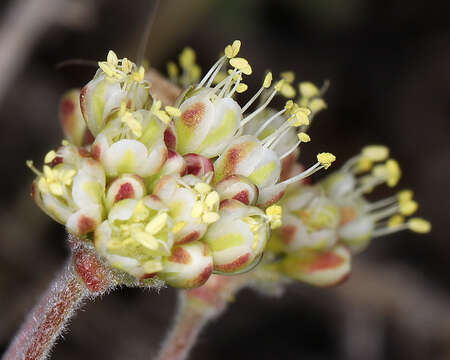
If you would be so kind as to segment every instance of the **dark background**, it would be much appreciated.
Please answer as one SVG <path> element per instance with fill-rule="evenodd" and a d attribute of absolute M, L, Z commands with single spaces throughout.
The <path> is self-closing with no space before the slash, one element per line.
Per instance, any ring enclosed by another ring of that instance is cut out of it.
<path fill-rule="evenodd" d="M 159 9 L 146 54 L 152 66 L 164 72 L 166 60 L 175 58 L 183 46 L 190 45 L 198 52 L 198 61 L 205 71 L 211 65 L 225 45 L 237 38 L 242 40 L 241 54 L 251 62 L 255 75 L 246 81 L 255 92 L 266 67 L 277 73 L 289 69 L 296 71 L 297 80 L 332 81 L 326 98 L 330 108 L 318 117 L 311 131 L 312 142 L 304 148 L 301 160 L 311 164 L 317 151 L 332 151 L 340 164 L 367 143 L 385 143 L 404 168 L 401 186 L 414 189 L 420 205 L 419 213 L 433 222 L 433 232 L 424 236 L 406 232 L 374 241 L 369 249 L 354 262 L 352 278 L 338 289 L 314 289 L 300 284 L 288 288 L 282 299 L 269 299 L 249 290 L 242 291 L 226 313 L 206 328 L 192 354 L 193 359 L 450 359 L 450 309 L 449 234 L 450 122 L 450 5 L 449 1 L 391 0 L 272 0 L 163 0 Z M 111 48 L 121 57 L 135 58 L 145 23 L 150 15 L 153 1 L 59 0 L 1 1 L 0 54 L 0 253 L 0 353 L 4 350 L 25 315 L 67 257 L 64 230 L 41 213 L 28 196 L 33 175 L 25 166 L 25 159 L 40 160 L 48 150 L 60 143 L 61 132 L 57 119 L 57 103 L 64 91 L 85 84 L 95 72 L 91 67 L 68 67 L 56 71 L 55 64 L 68 59 L 102 60 Z M 134 289 L 121 289 L 86 306 L 70 324 L 70 331 L 56 347 L 52 359 L 152 359 L 170 323 L 177 297 L 173 289 L 163 289 L 160 294 Z M 24 14 L 30 2 L 39 4 L 28 19 Z M 10 31 L 17 39 L 11 43 L 4 42 Z"/>

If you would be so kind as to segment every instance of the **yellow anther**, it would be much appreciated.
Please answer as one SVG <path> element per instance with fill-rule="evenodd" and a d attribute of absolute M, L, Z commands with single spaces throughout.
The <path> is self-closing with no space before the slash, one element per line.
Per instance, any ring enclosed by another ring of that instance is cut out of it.
<path fill-rule="evenodd" d="M 107 55 L 107 62 L 110 66 L 114 67 L 117 66 L 118 62 L 118 58 L 114 51 L 110 49 Z"/>
<path fill-rule="evenodd" d="M 370 159 L 363 157 L 361 158 L 360 158 L 357 164 L 356 169 L 358 173 L 363 173 L 371 170 L 373 165 L 373 163 Z"/>
<path fill-rule="evenodd" d="M 326 103 L 323 99 L 319 98 L 316 98 L 312 100 L 311 101 L 308 105 L 308 106 L 314 114 L 315 113 L 316 113 L 327 108 L 327 104 Z"/>
<path fill-rule="evenodd" d="M 312 83 L 310 82 L 301 82 L 299 85 L 299 90 L 302 96 L 306 97 L 307 98 L 311 98 L 311 97 L 319 95 L 320 93 L 319 89 Z"/>
<path fill-rule="evenodd" d="M 271 229 L 275 229 L 281 227 L 282 225 L 282 207 L 278 205 L 272 205 L 267 208 L 265 212 L 269 219 L 271 225 Z"/>
<path fill-rule="evenodd" d="M 63 141 L 61 142 L 63 146 L 69 146 L 70 145 L 69 141 L 68 141 L 64 139 L 65 140 L 61 140 Z"/>
<path fill-rule="evenodd" d="M 220 202 L 220 198 L 219 194 L 215 191 L 211 191 L 206 197 L 205 201 L 205 205 L 210 209 L 211 209 L 215 206 Z"/>
<path fill-rule="evenodd" d="M 127 111 L 121 118 L 121 121 L 125 124 L 126 124 L 133 134 L 134 135 L 138 138 L 142 136 L 142 125 L 136 118 L 132 113 Z"/>
<path fill-rule="evenodd" d="M 133 72 L 132 77 L 132 79 L 136 82 L 142 82 L 144 80 L 145 74 L 145 70 L 143 66 L 140 66 L 138 70 L 138 71 Z"/>
<path fill-rule="evenodd" d="M 179 74 L 179 70 L 176 64 L 172 61 L 171 61 L 167 63 L 167 72 L 170 78 L 177 78 Z"/>
<path fill-rule="evenodd" d="M 189 71 L 190 76 L 192 81 L 198 81 L 201 75 L 201 67 L 195 64 L 193 65 L 192 65 Z"/>
<path fill-rule="evenodd" d="M 394 215 L 390 218 L 389 218 L 387 226 L 389 227 L 387 228 L 394 228 L 399 226 L 403 224 L 404 222 L 404 217 L 400 215 Z"/>
<path fill-rule="evenodd" d="M 280 74 L 283 79 L 290 83 L 294 82 L 295 78 L 295 73 L 292 71 L 287 71 Z"/>
<path fill-rule="evenodd" d="M 386 165 L 384 164 L 380 164 L 375 166 L 374 165 L 372 172 L 373 176 L 383 179 L 387 179 L 387 172 Z"/>
<path fill-rule="evenodd" d="M 194 218 L 198 218 L 201 217 L 202 214 L 204 209 L 204 205 L 201 201 L 197 201 L 192 208 L 191 212 L 191 216 Z"/>
<path fill-rule="evenodd" d="M 383 161 L 387 159 L 389 155 L 389 150 L 387 147 L 380 145 L 371 145 L 364 147 L 362 150 L 362 156 L 367 158 L 374 162 Z"/>
<path fill-rule="evenodd" d="M 155 217 L 146 225 L 145 230 L 148 234 L 154 235 L 158 233 L 166 226 L 168 221 L 168 217 L 167 213 L 163 213 L 159 214 Z"/>
<path fill-rule="evenodd" d="M 291 100 L 288 100 L 285 105 L 285 109 L 289 111 L 290 110 L 293 108 L 294 104 L 295 103 Z"/>
<path fill-rule="evenodd" d="M 186 225 L 186 222 L 182 221 L 177 223 L 173 226 L 172 232 L 175 234 L 179 233 Z"/>
<path fill-rule="evenodd" d="M 250 75 L 252 72 L 251 66 L 245 58 L 233 58 L 231 59 L 230 60 L 230 65 L 241 71 L 246 75 Z"/>
<path fill-rule="evenodd" d="M 271 86 L 272 80 L 273 79 L 272 74 L 271 72 L 268 72 L 265 77 L 264 79 L 263 86 L 263 87 L 267 89 L 268 88 Z"/>
<path fill-rule="evenodd" d="M 336 159 L 336 157 L 332 154 L 328 152 L 318 153 L 317 158 L 318 162 L 327 170 Z"/>
<path fill-rule="evenodd" d="M 285 82 L 281 88 L 280 91 L 283 96 L 287 98 L 292 98 L 296 95 L 296 91 L 294 87 L 290 84 L 286 82 Z"/>
<path fill-rule="evenodd" d="M 53 150 L 51 150 L 51 151 L 47 153 L 44 159 L 44 162 L 47 163 L 51 163 L 56 157 L 56 152 Z"/>
<path fill-rule="evenodd" d="M 237 94 L 238 93 L 242 93 L 244 92 L 248 89 L 248 85 L 244 84 L 245 83 L 240 83 L 236 89 Z"/>
<path fill-rule="evenodd" d="M 306 108 L 300 107 L 299 109 L 298 107 L 295 113 L 295 118 L 291 125 L 296 127 L 310 124 L 309 116 L 311 112 L 310 111 L 310 110 Z"/>
<path fill-rule="evenodd" d="M 181 110 L 175 107 L 171 106 L 167 106 L 166 105 L 165 110 L 169 115 L 173 117 L 177 117 L 181 116 Z"/>
<path fill-rule="evenodd" d="M 123 58 L 121 64 L 121 69 L 123 72 L 127 74 L 130 73 L 133 68 L 133 64 L 134 65 L 131 61 L 126 58 Z"/>
<path fill-rule="evenodd" d="M 157 110 L 159 111 L 155 111 L 154 114 L 159 120 L 166 124 L 169 124 L 171 120 L 170 116 L 164 111 L 162 110 Z"/>
<path fill-rule="evenodd" d="M 159 260 L 150 260 L 148 261 L 147 261 L 142 265 L 144 270 L 147 274 L 150 274 L 158 272 L 164 269 L 161 261 Z"/>
<path fill-rule="evenodd" d="M 179 59 L 181 67 L 185 68 L 189 68 L 190 66 L 194 65 L 196 57 L 195 53 L 193 49 L 189 47 L 185 47 L 187 48 L 184 48 L 181 54 Z"/>
<path fill-rule="evenodd" d="M 201 182 L 198 182 L 194 187 L 195 190 L 199 193 L 205 195 L 211 191 L 211 187 L 209 184 Z"/>
<path fill-rule="evenodd" d="M 227 45 L 225 48 L 225 54 L 229 59 L 236 57 L 239 52 L 241 45 L 241 41 L 239 40 L 235 40 L 231 45 Z"/>
<path fill-rule="evenodd" d="M 219 220 L 220 219 L 220 215 L 216 212 L 207 212 L 202 215 L 202 222 L 207 224 L 211 224 Z"/>
<path fill-rule="evenodd" d="M 415 212 L 416 212 L 418 208 L 418 204 L 416 201 L 412 200 L 407 200 L 399 203 L 400 210 L 401 214 L 407 216 L 411 215 Z"/>
<path fill-rule="evenodd" d="M 387 178 L 387 185 L 391 187 L 392 187 L 396 186 L 401 176 L 401 170 L 399 166 L 397 161 L 392 159 L 390 159 L 386 162 Z"/>
<path fill-rule="evenodd" d="M 283 87 L 285 83 L 285 80 L 283 79 L 279 80 L 275 85 L 275 90 L 279 92 L 280 92 Z"/>
<path fill-rule="evenodd" d="M 133 212 L 132 220 L 137 221 L 144 221 L 149 215 L 149 211 L 142 200 L 140 200 L 136 205 Z"/>
<path fill-rule="evenodd" d="M 306 142 L 304 143 L 311 141 L 311 139 L 309 135 L 304 132 L 301 132 L 297 134 L 298 137 L 301 142 Z"/>
<path fill-rule="evenodd" d="M 124 101 L 122 101 L 120 106 L 118 115 L 121 116 L 122 116 L 128 111 L 126 102 Z"/>
<path fill-rule="evenodd" d="M 402 190 L 397 194 L 397 198 L 399 202 L 401 202 L 408 201 L 413 199 L 413 191 L 411 190 Z"/>
<path fill-rule="evenodd" d="M 162 103 L 160 100 L 156 100 L 153 105 L 152 107 L 152 111 L 156 112 L 157 111 L 161 109 Z"/>
<path fill-rule="evenodd" d="M 104 62 L 98 62 L 98 65 L 101 70 L 108 76 L 110 77 L 114 77 L 115 73 L 113 69 L 112 69 L 108 63 L 103 61 Z"/>
<path fill-rule="evenodd" d="M 156 250 L 158 247 L 158 243 L 157 239 L 152 236 L 152 235 L 142 231 L 143 232 L 137 232 L 133 234 L 133 238 L 139 243 L 150 250 Z"/>
<path fill-rule="evenodd" d="M 408 225 L 409 229 L 415 232 L 420 233 L 427 233 L 431 231 L 431 223 L 421 218 L 413 218 L 408 221 Z"/>
<path fill-rule="evenodd" d="M 213 81 L 214 84 L 217 84 L 223 80 L 227 77 L 227 74 L 224 72 L 219 72 L 216 76 Z"/>

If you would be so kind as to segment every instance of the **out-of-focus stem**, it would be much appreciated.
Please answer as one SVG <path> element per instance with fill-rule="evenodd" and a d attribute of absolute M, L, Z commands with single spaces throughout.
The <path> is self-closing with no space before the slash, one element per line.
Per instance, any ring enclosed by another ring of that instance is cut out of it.
<path fill-rule="evenodd" d="M 248 284 L 249 278 L 245 275 L 229 277 L 212 275 L 206 284 L 199 288 L 186 291 L 180 289 L 179 296 L 178 314 L 175 319 L 174 324 L 167 337 L 157 360 L 179 360 L 186 359 L 200 332 L 210 320 L 214 319 L 224 311 L 230 299 L 243 287 Z"/>
<path fill-rule="evenodd" d="M 35 307 L 28 316 L 3 357 L 3 360 L 14 360 L 23 359 L 32 360 L 45 359 L 57 339 L 65 327 L 66 322 L 71 319 L 75 312 L 82 304 L 84 300 L 100 295 L 114 286 L 114 282 L 109 271 L 89 248 L 80 239 L 70 238 L 73 255 Z"/>

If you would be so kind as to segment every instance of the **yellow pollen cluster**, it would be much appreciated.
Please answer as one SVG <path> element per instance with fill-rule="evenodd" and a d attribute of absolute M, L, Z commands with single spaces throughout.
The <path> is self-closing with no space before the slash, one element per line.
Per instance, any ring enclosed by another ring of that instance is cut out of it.
<path fill-rule="evenodd" d="M 270 72 L 268 72 L 265 77 L 264 79 L 263 86 L 263 87 L 267 89 L 268 88 L 270 87 L 273 79 L 272 73 Z"/>
<path fill-rule="evenodd" d="M 240 40 L 236 40 L 230 45 L 228 45 L 226 46 L 224 51 L 227 58 L 231 59 L 237 56 L 239 52 L 241 46 L 241 42 Z"/>
<path fill-rule="evenodd" d="M 385 180 L 388 186 L 392 187 L 396 186 L 401 176 L 401 170 L 399 166 L 397 161 L 393 159 L 388 159 L 385 164 L 381 164 L 374 167 L 372 173 L 374 176 Z"/>
<path fill-rule="evenodd" d="M 306 98 L 311 98 L 319 95 L 320 93 L 319 89 L 313 83 L 309 82 L 301 82 L 299 85 L 299 91 L 302 96 Z"/>
<path fill-rule="evenodd" d="M 404 222 L 404 217 L 401 215 L 400 215 L 396 214 L 398 215 L 394 215 L 388 220 L 388 224 L 387 224 L 389 228 L 394 228 L 403 224 Z"/>
<path fill-rule="evenodd" d="M 127 110 L 125 102 L 122 102 L 119 113 L 120 118 L 122 123 L 123 123 L 130 129 L 134 136 L 138 138 L 142 136 L 142 125 L 138 118 L 136 117 L 135 113 L 133 113 Z"/>
<path fill-rule="evenodd" d="M 282 207 L 278 205 L 272 205 L 267 208 L 265 212 L 269 219 L 271 225 L 271 229 L 276 229 L 282 226 Z"/>
<path fill-rule="evenodd" d="M 420 233 L 427 233 L 431 231 L 431 226 L 430 222 L 420 218 L 413 218 L 408 221 L 408 225 L 409 229 L 415 232 Z"/>
<path fill-rule="evenodd" d="M 246 59 L 245 58 L 235 57 L 230 59 L 230 65 L 237 69 L 238 70 L 242 71 L 242 73 L 246 75 L 250 75 L 252 73 L 252 69 L 250 65 Z"/>
<path fill-rule="evenodd" d="M 169 124 L 171 120 L 171 117 L 177 117 L 181 115 L 181 111 L 177 108 L 172 106 L 167 106 L 166 105 L 165 110 L 161 110 L 162 104 L 160 100 L 156 100 L 153 104 L 151 108 L 151 113 L 156 116 L 159 120 L 166 124 Z"/>
<path fill-rule="evenodd" d="M 113 227 L 118 235 L 108 245 L 108 250 L 112 253 L 134 257 L 139 261 L 142 254 L 137 246 L 140 245 L 152 253 L 160 248 L 160 245 L 162 245 L 166 254 L 170 254 L 170 250 L 164 240 L 157 237 L 168 225 L 169 217 L 166 212 L 160 212 L 150 220 L 150 212 L 142 200 L 137 203 L 130 219 Z M 145 271 L 150 273 L 162 270 L 162 264 L 160 260 L 156 259 L 148 260 L 147 258 L 143 264 Z"/>
<path fill-rule="evenodd" d="M 261 229 L 262 223 L 262 222 L 258 220 L 251 216 L 247 216 L 242 219 L 242 221 L 243 221 L 248 225 L 253 235 L 253 238 L 252 249 L 255 250 L 257 249 L 259 240 L 259 230 Z"/>
<path fill-rule="evenodd" d="M 72 169 L 53 169 L 46 165 L 43 168 L 43 173 L 38 182 L 38 187 L 41 192 L 45 193 L 49 193 L 56 196 L 62 196 L 64 193 L 64 186 L 71 186 L 73 178 L 76 174 L 76 170 Z"/>
<path fill-rule="evenodd" d="M 336 158 L 333 154 L 326 152 L 322 153 L 320 153 L 317 155 L 317 159 L 320 164 L 326 169 L 328 169 L 331 165 L 336 159 Z"/>
<path fill-rule="evenodd" d="M 305 143 L 311 141 L 311 139 L 309 135 L 304 132 L 301 132 L 297 134 L 298 138 L 300 141 Z"/>
<path fill-rule="evenodd" d="M 191 216 L 194 218 L 199 219 L 200 222 L 207 224 L 211 224 L 219 220 L 220 216 L 215 210 L 218 206 L 220 199 L 219 195 L 216 191 L 212 191 L 211 186 L 206 183 L 199 183 L 194 186 L 194 189 L 198 194 L 200 198 L 193 206 L 191 212 Z"/>
<path fill-rule="evenodd" d="M 107 76 L 110 80 L 117 81 L 125 81 L 131 72 L 131 79 L 136 82 L 143 82 L 145 74 L 145 69 L 141 66 L 137 71 L 133 72 L 132 71 L 135 66 L 133 63 L 126 58 L 119 60 L 117 56 L 114 51 L 110 50 L 107 56 L 107 60 L 98 62 L 99 67 Z"/>

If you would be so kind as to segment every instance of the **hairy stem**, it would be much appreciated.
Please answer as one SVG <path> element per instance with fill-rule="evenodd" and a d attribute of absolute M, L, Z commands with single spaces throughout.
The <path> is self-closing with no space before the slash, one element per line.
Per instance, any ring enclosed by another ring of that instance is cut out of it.
<path fill-rule="evenodd" d="M 59 336 L 65 328 L 67 323 L 86 299 L 100 295 L 114 286 L 114 282 L 109 271 L 101 262 L 92 251 L 92 249 L 77 238 L 69 237 L 72 251 L 72 256 L 46 292 L 28 316 L 4 355 L 2 360 L 14 360 L 23 359 L 32 360 L 45 359 Z"/>
<path fill-rule="evenodd" d="M 219 276 L 213 275 L 206 284 L 199 288 L 187 291 L 180 289 L 179 298 L 178 313 L 174 321 L 174 324 L 167 337 L 157 360 L 179 360 L 186 359 L 198 336 L 207 323 L 221 314 L 226 309 L 228 302 L 241 288 L 247 284 L 249 279 L 244 275 L 232 277 Z"/>

